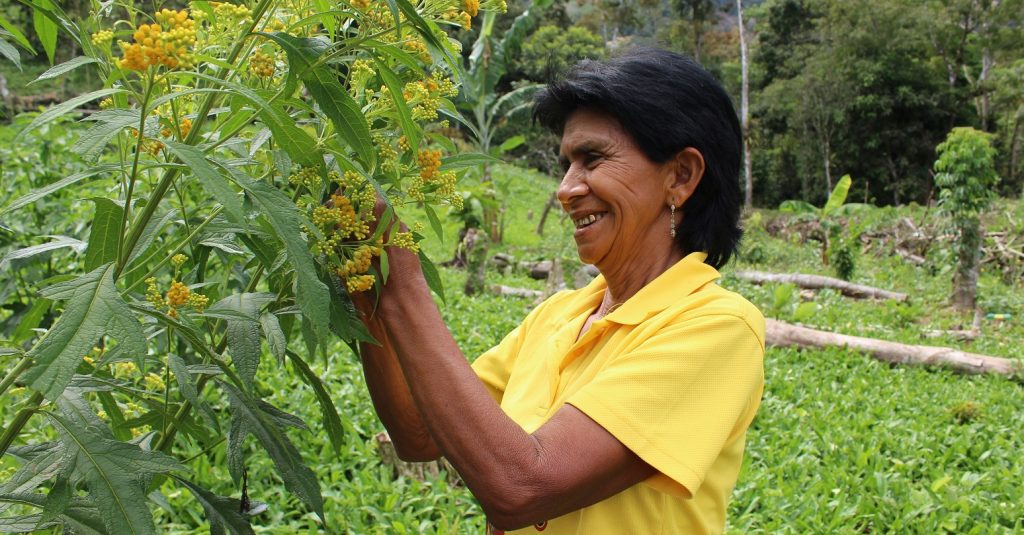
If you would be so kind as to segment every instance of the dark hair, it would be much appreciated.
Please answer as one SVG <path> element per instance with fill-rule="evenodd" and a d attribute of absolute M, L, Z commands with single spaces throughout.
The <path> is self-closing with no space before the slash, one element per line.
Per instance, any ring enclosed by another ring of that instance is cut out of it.
<path fill-rule="evenodd" d="M 694 147 L 704 156 L 705 172 L 695 192 L 686 202 L 676 239 L 685 254 L 701 250 L 708 254 L 706 263 L 716 268 L 726 264 L 738 246 L 742 231 L 739 226 L 742 197 L 738 179 L 741 154 L 741 131 L 731 98 L 714 78 L 689 57 L 659 49 L 644 48 L 633 50 L 606 61 L 585 60 L 575 66 L 563 80 L 551 84 L 535 96 L 533 119 L 560 136 L 568 117 L 581 107 L 595 109 L 613 115 L 647 156 L 656 163 L 664 163 L 686 147 Z"/>

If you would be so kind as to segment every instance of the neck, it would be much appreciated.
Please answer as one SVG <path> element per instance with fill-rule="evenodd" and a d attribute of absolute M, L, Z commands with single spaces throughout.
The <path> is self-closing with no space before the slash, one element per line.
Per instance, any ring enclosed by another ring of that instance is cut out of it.
<path fill-rule="evenodd" d="M 607 286 L 600 308 L 605 310 L 605 314 L 611 308 L 621 304 L 634 295 L 642 288 L 666 271 L 673 265 L 683 258 L 682 252 L 675 246 L 671 246 L 669 250 L 648 256 L 649 260 L 642 262 L 638 261 L 629 265 L 613 267 L 597 265 L 599 270 L 605 278 Z"/>

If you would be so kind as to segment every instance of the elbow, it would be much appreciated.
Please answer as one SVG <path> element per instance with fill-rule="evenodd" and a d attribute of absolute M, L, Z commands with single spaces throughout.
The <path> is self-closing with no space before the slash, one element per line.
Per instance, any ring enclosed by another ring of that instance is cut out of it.
<path fill-rule="evenodd" d="M 549 520 L 548 516 L 551 503 L 549 490 L 552 488 L 537 481 L 529 481 L 519 480 L 493 486 L 486 492 L 481 493 L 476 496 L 487 517 L 489 523 L 499 530 L 510 531 L 527 527 Z"/>
<path fill-rule="evenodd" d="M 389 457 L 388 450 L 393 451 L 393 456 L 404 462 L 428 462 L 437 460 L 442 456 L 430 437 L 425 436 L 415 437 L 392 437 L 388 432 L 383 432 L 376 435 L 377 446 L 385 458 Z"/>

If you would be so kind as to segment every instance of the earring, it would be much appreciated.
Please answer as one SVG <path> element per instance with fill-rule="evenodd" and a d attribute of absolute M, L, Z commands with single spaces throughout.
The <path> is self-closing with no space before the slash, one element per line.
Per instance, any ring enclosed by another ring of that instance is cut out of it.
<path fill-rule="evenodd" d="M 674 202 L 670 204 L 670 237 L 675 239 L 676 235 L 675 213 L 676 207 Z"/>

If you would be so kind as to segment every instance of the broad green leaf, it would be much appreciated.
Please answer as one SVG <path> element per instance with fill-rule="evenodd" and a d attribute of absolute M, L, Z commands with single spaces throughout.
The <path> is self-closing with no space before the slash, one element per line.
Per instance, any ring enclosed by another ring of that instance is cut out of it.
<path fill-rule="evenodd" d="M 221 382 L 221 386 L 228 395 L 232 416 L 241 418 L 249 432 L 255 436 L 274 463 L 277 472 L 285 484 L 286 488 L 294 494 L 324 521 L 323 500 L 316 475 L 311 469 L 304 464 L 298 451 L 283 431 L 252 397 L 229 384 Z"/>
<path fill-rule="evenodd" d="M 211 408 L 208 403 L 200 398 L 197 387 L 187 366 L 182 358 L 178 354 L 170 353 L 168 356 L 168 364 L 171 371 L 174 375 L 178 385 L 179 391 L 186 400 L 200 410 L 200 414 L 206 424 L 212 429 L 219 429 L 219 424 Z"/>
<path fill-rule="evenodd" d="M 96 58 L 85 56 L 79 56 L 58 65 L 52 67 L 28 84 L 30 85 L 40 81 L 55 78 L 65 74 L 83 65 L 100 62 Z"/>
<path fill-rule="evenodd" d="M 56 441 L 28 447 L 33 449 L 33 456 L 25 456 L 17 448 L 13 448 L 9 451 L 13 456 L 25 459 L 25 463 L 6 481 L 0 487 L 0 495 L 18 494 L 32 492 L 42 484 L 54 478 L 64 464 L 64 448 Z M 10 507 L 10 502 L 4 502 L 0 499 L 0 514 Z"/>
<path fill-rule="evenodd" d="M 86 171 L 72 175 L 60 180 L 37 189 L 17 199 L 0 212 L 0 216 L 28 205 L 45 196 L 82 180 L 96 175 L 116 172 L 120 170 L 120 164 L 103 164 L 92 168 Z"/>
<path fill-rule="evenodd" d="M 371 170 L 376 164 L 377 151 L 373 145 L 368 124 L 359 106 L 340 83 L 337 76 L 328 65 L 318 64 L 319 58 L 330 45 L 321 39 L 296 37 L 282 32 L 276 32 L 271 34 L 264 34 L 279 44 L 288 55 L 290 76 L 292 70 L 298 71 L 298 75 L 313 98 L 330 120 L 336 131 L 352 148 L 360 157 L 365 167 Z"/>
<path fill-rule="evenodd" d="M 243 503 L 237 499 L 219 496 L 178 476 L 171 476 L 177 481 L 189 489 L 202 506 L 209 522 L 211 535 L 222 535 L 227 532 L 236 535 L 246 535 L 255 533 L 243 512 Z"/>
<path fill-rule="evenodd" d="M 509 138 L 505 141 L 498 147 L 498 151 L 501 153 L 517 148 L 525 142 L 525 137 L 522 135 L 517 135 Z"/>
<path fill-rule="evenodd" d="M 288 356 L 307 384 L 312 387 L 320 405 L 324 425 L 336 454 L 340 454 L 342 448 L 344 444 L 344 427 L 338 414 L 332 397 L 321 379 L 297 353 L 288 350 Z"/>
<path fill-rule="evenodd" d="M 1 55 L 7 58 L 21 71 L 22 67 L 19 51 L 0 35 L 0 55 Z"/>
<path fill-rule="evenodd" d="M 36 34 L 46 53 L 51 64 L 53 63 L 56 49 L 58 29 L 58 25 L 44 14 L 38 8 L 33 10 L 33 23 Z"/>
<path fill-rule="evenodd" d="M 479 153 L 463 153 L 441 159 L 441 169 L 446 170 L 464 168 L 477 167 L 484 164 L 495 163 L 499 163 L 502 161 L 494 157 Z"/>
<path fill-rule="evenodd" d="M 102 111 L 91 115 L 86 119 L 98 123 L 80 135 L 72 147 L 72 151 L 89 161 L 95 161 L 100 155 L 111 139 L 124 129 L 133 126 L 137 127 L 140 120 L 138 110 L 131 110 L 116 109 Z M 154 125 L 157 121 L 152 121 Z"/>
<path fill-rule="evenodd" d="M 44 394 L 47 399 L 56 399 L 66 387 L 82 358 L 102 336 L 108 336 L 116 340 L 129 351 L 144 355 L 146 345 L 141 326 L 117 291 L 112 277 L 114 266 L 111 262 L 71 281 L 51 286 L 41 293 L 45 298 L 67 300 L 64 313 L 29 353 L 36 364 L 26 372 L 24 379 L 34 389 Z"/>
<path fill-rule="evenodd" d="M 29 258 L 47 252 L 64 248 L 70 248 L 77 252 L 81 252 L 85 248 L 85 244 L 79 240 L 65 236 L 54 236 L 54 240 L 49 242 L 11 251 L 0 260 L 0 268 L 5 268 L 11 261 Z"/>
<path fill-rule="evenodd" d="M 806 201 L 800 200 L 787 200 L 780 203 L 778 208 L 780 212 L 796 214 L 805 214 L 818 212 L 818 209 Z"/>
<path fill-rule="evenodd" d="M 421 250 L 418 254 L 426 281 L 431 290 L 433 291 L 441 298 L 442 302 L 446 302 L 442 280 L 433 262 Z"/>
<path fill-rule="evenodd" d="M 827 216 L 836 210 L 845 203 L 852 181 L 850 175 L 844 175 L 836 184 L 827 201 L 822 210 L 822 215 Z"/>
<path fill-rule="evenodd" d="M 800 322 L 807 320 L 814 316 L 818 309 L 818 305 L 812 301 L 807 301 L 800 304 L 793 313 L 793 321 Z"/>
<path fill-rule="evenodd" d="M 91 506 L 85 499 L 76 498 L 71 501 L 70 505 L 53 523 L 47 522 L 42 525 L 47 526 L 62 525 L 67 533 L 73 533 L 77 535 L 106 535 L 106 530 L 96 508 Z M 40 508 L 44 507 L 46 496 L 27 492 L 0 492 L 0 506 L 19 505 Z M 8 526 L 17 526 L 18 521 L 27 521 L 34 518 L 37 523 L 43 516 L 36 514 L 0 519 L 0 533 L 5 532 Z M 10 532 L 19 532 L 34 531 L 42 527 L 34 524 L 26 530 L 19 530 L 11 529 Z"/>
<path fill-rule="evenodd" d="M 260 325 L 266 339 L 272 355 L 276 357 L 279 362 L 283 362 L 287 348 L 287 337 L 282 329 L 279 321 L 276 315 L 271 312 L 266 312 L 260 315 Z"/>
<path fill-rule="evenodd" d="M 6 517 L 0 518 L 0 533 L 26 533 L 53 527 L 59 524 L 53 521 L 45 522 L 42 521 L 42 515 L 38 514 L 29 514 L 10 517 Z M 4 44 L 0 41 L 0 45 Z"/>
<path fill-rule="evenodd" d="M 202 151 L 193 146 L 184 144 L 169 140 L 164 140 L 165 144 L 172 154 L 182 161 L 198 179 L 204 190 L 223 206 L 227 217 L 236 222 L 244 222 L 244 214 L 242 208 L 242 200 L 228 182 L 206 158 Z"/>
<path fill-rule="evenodd" d="M 237 313 L 239 317 L 227 320 L 226 331 L 227 346 L 234 365 L 246 386 L 252 388 L 255 375 L 260 361 L 261 351 L 259 333 L 259 324 L 260 310 L 269 303 L 276 299 L 275 294 L 267 293 L 241 293 L 227 296 L 209 308 L 215 313 L 222 312 L 232 312 Z"/>
<path fill-rule="evenodd" d="M 68 462 L 73 463 L 75 474 L 84 481 L 89 493 L 91 502 L 97 507 L 107 532 L 123 534 L 155 534 L 156 532 L 147 504 L 145 488 L 148 480 L 155 474 L 185 469 L 174 458 L 158 452 L 141 450 L 137 445 L 112 440 L 96 433 L 95 428 L 83 425 L 63 410 L 64 416 L 46 413 L 58 429 L 63 443 L 69 454 Z"/>
<path fill-rule="evenodd" d="M 125 89 L 111 88 L 102 89 L 78 96 L 51 107 L 37 116 L 25 129 L 18 133 L 16 139 L 23 140 L 28 133 L 70 112 L 82 104 L 101 98 L 116 94 L 124 93 Z"/>
<path fill-rule="evenodd" d="M 121 224 L 124 212 L 122 207 L 111 199 L 98 197 L 92 199 L 95 205 L 95 211 L 85 257 L 85 270 L 93 270 L 101 265 L 117 260 L 118 246 L 120 239 Z"/>
<path fill-rule="evenodd" d="M 30 51 L 34 54 L 35 53 L 29 41 L 19 28 L 11 23 L 0 14 L 0 27 L 6 30 L 15 41 L 26 49 Z"/>
<path fill-rule="evenodd" d="M 41 523 L 48 523 L 58 518 L 68 507 L 70 503 L 73 491 L 69 482 L 66 474 L 60 473 L 56 479 L 48 492 L 40 520 Z"/>
<path fill-rule="evenodd" d="M 297 209 L 292 201 L 281 191 L 266 183 L 236 176 L 240 184 L 266 219 L 283 244 L 296 273 L 296 300 L 301 308 L 304 317 L 310 321 L 317 336 L 322 337 L 327 334 L 330 302 L 327 286 L 318 278 L 316 267 L 308 245 L 301 236 L 300 221 Z"/>

